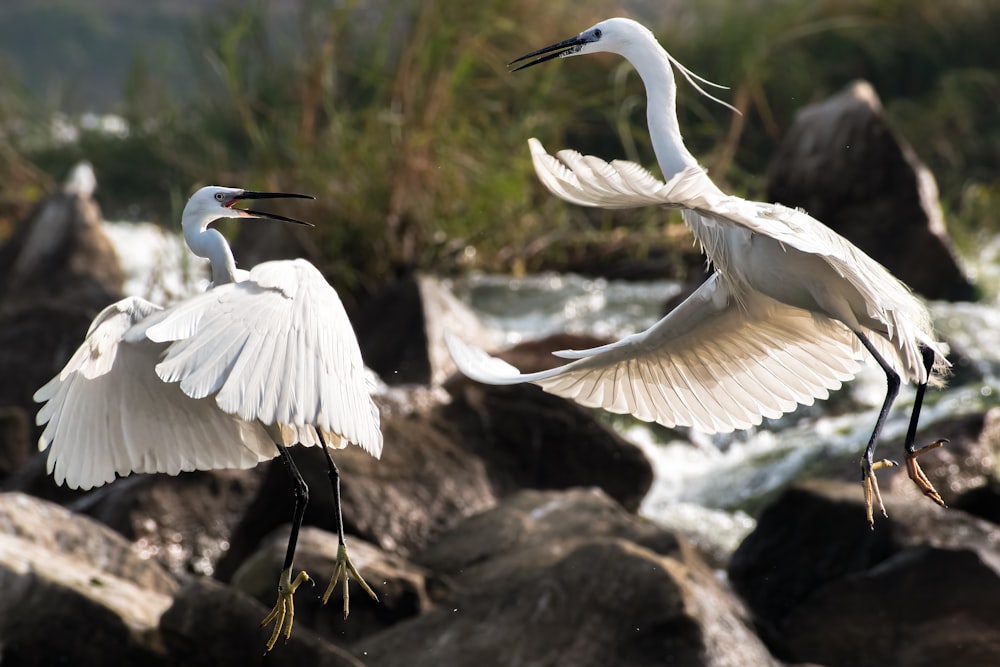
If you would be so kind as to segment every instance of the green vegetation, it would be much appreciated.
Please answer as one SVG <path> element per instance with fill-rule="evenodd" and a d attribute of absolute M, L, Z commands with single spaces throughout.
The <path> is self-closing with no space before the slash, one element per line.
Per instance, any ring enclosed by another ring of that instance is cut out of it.
<path fill-rule="evenodd" d="M 568 146 L 607 157 L 626 156 L 652 166 L 640 81 L 626 64 L 611 56 L 565 61 L 514 75 L 506 71 L 506 61 L 624 11 L 562 1 L 539 3 L 517 0 L 385 2 L 303 0 L 293 13 L 280 3 L 240 3 L 234 11 L 213 11 L 176 46 L 190 50 L 191 74 L 180 92 L 170 83 L 177 70 L 176 54 L 163 56 L 163 40 L 131 62 L 120 109 L 132 128 L 126 139 L 85 130 L 76 144 L 56 144 L 40 139 L 47 132 L 41 104 L 13 86 L 0 91 L 0 177 L 17 167 L 31 186 L 1 194 L 2 203 L 37 193 L 38 173 L 57 179 L 82 156 L 96 164 L 105 210 L 142 214 L 172 225 L 186 196 L 195 184 L 216 183 L 311 192 L 320 200 L 297 212 L 318 224 L 313 236 L 328 260 L 327 269 L 338 286 L 357 292 L 414 268 L 454 271 L 471 266 L 510 271 L 562 266 L 585 246 L 622 238 L 621 226 L 630 228 L 634 253 L 689 243 L 663 228 L 659 211 L 591 212 L 557 202 L 534 181 L 525 141 L 535 135 L 552 149 Z M 872 80 L 897 128 L 938 177 L 949 221 L 960 240 L 973 246 L 981 230 L 1000 232 L 1000 128 L 995 111 L 1000 101 L 1000 51 L 995 46 L 1000 7 L 988 2 L 826 0 L 773 0 L 742 4 L 716 0 L 664 8 L 664 3 L 633 3 L 631 13 L 654 29 L 670 52 L 696 72 L 734 88 L 724 96 L 745 112 L 737 117 L 681 84 L 681 121 L 690 146 L 717 178 L 744 195 L 760 196 L 769 158 L 798 107 L 834 93 L 856 77 Z"/>

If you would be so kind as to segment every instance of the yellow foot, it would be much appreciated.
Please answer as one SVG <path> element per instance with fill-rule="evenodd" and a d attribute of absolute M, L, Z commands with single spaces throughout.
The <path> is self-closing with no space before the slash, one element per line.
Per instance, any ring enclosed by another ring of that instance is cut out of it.
<path fill-rule="evenodd" d="M 864 492 L 867 518 L 871 527 L 874 528 L 874 505 L 877 504 L 884 518 L 888 516 L 884 506 L 875 475 L 874 471 L 884 468 L 893 467 L 899 465 L 894 461 L 884 459 L 868 465 L 866 459 L 862 459 L 862 464 Z"/>
<path fill-rule="evenodd" d="M 278 598 L 272 610 L 261 623 L 261 627 L 266 627 L 269 623 L 275 622 L 273 631 L 266 645 L 266 652 L 271 652 L 279 637 L 283 635 L 285 640 L 289 638 L 291 633 L 294 615 L 294 607 L 293 596 L 298 587 L 303 583 L 310 580 L 307 573 L 303 571 L 298 574 L 294 581 L 291 580 L 291 568 L 287 568 L 280 573 L 278 587 Z"/>
<path fill-rule="evenodd" d="M 343 594 L 343 609 L 345 620 L 349 614 L 349 593 L 348 584 L 350 578 L 354 578 L 364 591 L 370 595 L 373 600 L 378 601 L 377 596 L 365 581 L 351 561 L 347 552 L 346 545 L 340 544 L 338 552 L 335 571 L 325 592 L 322 599 L 323 604 L 327 603 L 338 582 L 342 582 Z"/>
<path fill-rule="evenodd" d="M 907 453 L 906 460 L 906 466 L 909 476 L 922 492 L 940 506 L 946 507 L 945 503 L 933 485 L 922 470 L 917 460 L 918 456 L 931 450 L 940 447 L 949 441 L 945 439 L 940 439 L 910 453 Z"/>

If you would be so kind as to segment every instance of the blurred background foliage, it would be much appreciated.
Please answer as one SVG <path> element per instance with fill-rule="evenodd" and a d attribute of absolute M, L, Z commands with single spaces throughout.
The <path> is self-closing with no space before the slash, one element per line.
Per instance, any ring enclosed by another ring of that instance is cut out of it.
<path fill-rule="evenodd" d="M 565 267 L 580 247 L 613 242 L 635 255 L 688 240 L 665 225 L 660 211 L 609 212 L 584 210 L 556 201 L 535 182 L 525 141 L 534 135 L 552 150 L 563 147 L 655 165 L 645 126 L 645 97 L 638 77 L 622 59 L 606 55 L 560 61 L 515 75 L 505 63 L 523 53 L 565 38 L 610 15 L 630 15 L 649 25 L 672 54 L 698 74 L 731 87 L 721 95 L 744 112 L 737 116 L 680 82 L 680 117 L 689 146 L 726 188 L 759 199 L 771 155 L 801 106 L 827 97 L 858 77 L 873 82 L 891 121 L 938 177 L 949 226 L 962 246 L 973 248 L 981 235 L 1000 232 L 1000 48 L 1000 3 L 983 0 L 825 0 L 571 2 L 416 0 L 180 1 L 171 3 L 7 1 L 0 13 L 0 208 L 15 215 L 83 158 L 93 162 L 100 184 L 98 196 L 108 218 L 151 219 L 173 227 L 192 188 L 209 183 L 309 192 L 319 200 L 290 212 L 318 223 L 311 234 L 336 285 L 358 294 L 416 268 L 445 273 L 472 268 L 514 272 Z M 114 112 L 127 122 L 126 133 L 75 123 L 72 138 L 60 137 L 56 121 L 85 111 Z"/>

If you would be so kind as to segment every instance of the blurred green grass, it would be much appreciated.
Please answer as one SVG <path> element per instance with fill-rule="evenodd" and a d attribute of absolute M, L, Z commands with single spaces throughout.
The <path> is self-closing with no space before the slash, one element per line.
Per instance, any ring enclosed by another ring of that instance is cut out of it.
<path fill-rule="evenodd" d="M 171 89 L 159 51 L 138 52 L 123 88 L 121 110 L 132 130 L 124 139 L 85 130 L 74 144 L 45 142 L 47 107 L 14 84 L 0 88 L 0 153 L 5 171 L 18 173 L 0 197 L 3 205 L 37 195 L 39 183 L 60 177 L 81 157 L 96 165 L 102 203 L 112 215 L 145 217 L 173 226 L 193 186 L 210 183 L 310 192 L 319 200 L 298 213 L 317 223 L 314 236 L 334 283 L 358 295 L 415 268 L 446 273 L 474 268 L 516 272 L 562 267 L 604 240 L 634 239 L 625 250 L 640 256 L 656 246 L 686 251 L 687 238 L 664 228 L 662 211 L 611 212 L 585 210 L 556 201 L 535 182 L 525 141 L 535 135 L 552 150 L 568 146 L 608 158 L 624 156 L 654 166 L 645 123 L 645 99 L 638 77 L 620 58 L 604 56 L 566 60 L 512 75 L 505 63 L 527 51 L 570 36 L 603 18 L 628 12 L 651 27 L 671 54 L 700 74 L 733 88 L 722 96 L 745 112 L 741 117 L 701 97 L 682 81 L 679 97 L 682 128 L 692 150 L 725 186 L 745 196 L 760 197 L 769 159 L 798 108 L 836 92 L 856 77 L 872 80 L 893 123 L 938 177 L 949 224 L 959 243 L 971 252 L 983 235 L 1000 232 L 1000 121 L 1000 51 L 994 44 L 1000 25 L 1000 5 L 988 2 L 809 0 L 707 1 L 695 3 L 632 2 L 627 12 L 613 3 L 513 0 L 398 2 L 303 0 L 297 11 L 277 17 L 266 2 L 236 3 L 193 20 L 183 34 L 193 73 L 183 94 Z"/>

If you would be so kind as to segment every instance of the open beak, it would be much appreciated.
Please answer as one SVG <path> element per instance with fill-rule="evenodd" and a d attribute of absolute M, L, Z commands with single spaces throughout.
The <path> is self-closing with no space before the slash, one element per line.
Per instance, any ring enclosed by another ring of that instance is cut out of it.
<path fill-rule="evenodd" d="M 224 204 L 226 207 L 231 208 L 237 203 L 243 200 L 260 199 L 296 198 L 303 199 L 314 199 L 314 196 L 292 193 L 284 193 L 262 192 L 250 191 L 244 190 L 238 195 L 234 197 Z M 310 223 L 281 215 L 250 209 L 232 209 L 238 211 L 248 217 L 254 217 L 271 219 L 291 223 L 309 226 L 314 226 Z"/>
<path fill-rule="evenodd" d="M 511 70 L 512 72 L 527 68 L 557 58 L 570 56 L 579 52 L 580 50 L 587 41 L 578 36 L 574 37 L 529 53 L 518 58 L 508 64 L 509 67 L 526 60 L 540 56 L 533 60 L 518 66 Z"/>

